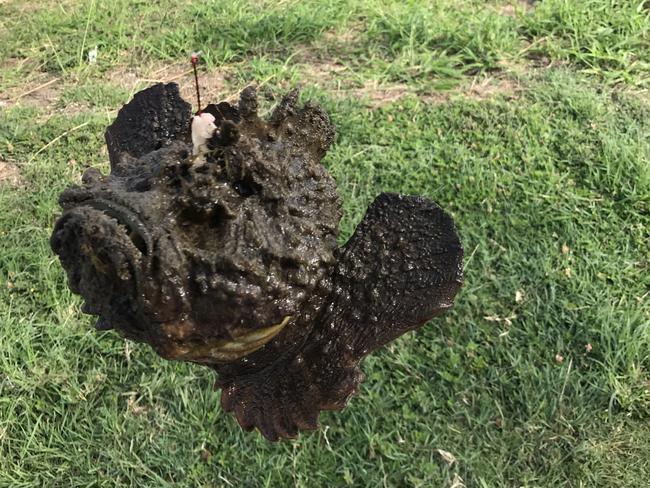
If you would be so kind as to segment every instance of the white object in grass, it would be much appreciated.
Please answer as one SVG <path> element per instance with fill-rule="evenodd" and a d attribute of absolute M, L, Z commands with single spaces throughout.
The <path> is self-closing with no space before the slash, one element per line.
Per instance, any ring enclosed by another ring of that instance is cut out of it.
<path fill-rule="evenodd" d="M 208 151 L 207 142 L 214 134 L 217 128 L 214 123 L 215 117 L 209 113 L 201 113 L 194 116 L 192 122 L 191 127 L 193 150 L 193 155 L 199 155 Z"/>
<path fill-rule="evenodd" d="M 98 52 L 98 48 L 96 45 L 93 49 L 88 52 L 88 63 L 91 64 L 95 64 L 97 59 Z"/>

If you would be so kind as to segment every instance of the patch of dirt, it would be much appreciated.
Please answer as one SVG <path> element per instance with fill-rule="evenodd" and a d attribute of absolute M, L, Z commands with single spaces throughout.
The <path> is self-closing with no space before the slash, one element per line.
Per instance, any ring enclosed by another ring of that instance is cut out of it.
<path fill-rule="evenodd" d="M 34 63 L 28 58 L 21 58 L 9 57 L 3 61 L 0 65 L 0 71 L 22 70 L 25 66 Z M 0 1 L 1 6 L 1 0 Z"/>
<path fill-rule="evenodd" d="M 15 13 L 20 16 L 33 14 L 41 10 L 56 8 L 63 8 L 67 9 L 74 6 L 74 0 L 45 0 L 35 1 L 13 0 L 0 0 L 0 5 L 4 4 L 10 8 L 14 8 Z"/>
<path fill-rule="evenodd" d="M 155 65 L 137 68 L 132 66 L 125 66 L 117 68 L 107 74 L 105 79 L 110 83 L 125 87 L 134 92 L 141 90 L 155 83 L 163 83 L 176 82 L 179 86 L 182 98 L 196 106 L 196 92 L 193 71 L 189 62 L 175 62 L 177 63 L 165 64 L 159 63 Z M 199 70 L 198 75 L 201 97 L 201 103 L 204 104 L 225 99 L 227 94 L 228 79 L 230 68 L 221 67 L 210 72 Z"/>
<path fill-rule="evenodd" d="M 415 91 L 405 84 L 397 84 L 387 85 L 381 84 L 376 81 L 369 80 L 364 83 L 363 87 L 354 89 L 344 90 L 339 90 L 338 93 L 342 93 L 346 95 L 365 100 L 367 106 L 371 108 L 378 108 L 402 99 L 411 94 L 415 94 Z"/>
<path fill-rule="evenodd" d="M 336 61 L 328 61 L 314 59 L 301 65 L 299 69 L 302 78 L 317 86 L 323 86 L 324 80 L 330 80 L 326 82 L 329 84 L 336 81 L 336 77 L 348 69 L 348 67 Z"/>
<path fill-rule="evenodd" d="M 298 65 L 298 69 L 302 83 L 317 86 L 339 97 L 352 97 L 364 101 L 369 108 L 378 108 L 410 96 L 417 97 L 425 103 L 433 104 L 444 103 L 455 97 L 462 97 L 477 100 L 483 100 L 497 96 L 504 96 L 510 98 L 516 98 L 520 90 L 519 84 L 513 79 L 505 76 L 497 78 L 493 77 L 477 76 L 459 84 L 455 89 L 437 91 L 433 90 L 423 93 L 421 88 L 412 87 L 404 83 L 382 83 L 376 80 L 366 80 L 360 87 L 358 80 L 354 79 L 352 68 L 334 60 L 316 58 Z M 304 58 L 308 59 L 309 51 Z"/>
<path fill-rule="evenodd" d="M 499 8 L 499 14 L 509 17 L 516 18 L 517 16 L 517 9 L 514 5 L 508 4 L 504 5 Z"/>
<path fill-rule="evenodd" d="M 75 102 L 70 102 L 66 104 L 61 108 L 56 111 L 59 113 L 64 113 L 70 116 L 76 115 L 90 111 L 93 109 L 91 105 L 87 103 L 83 102 L 79 102 L 73 101 Z"/>
<path fill-rule="evenodd" d="M 467 98 L 478 100 L 483 100 L 497 96 L 503 96 L 507 98 L 516 98 L 520 89 L 520 85 L 511 79 L 503 78 L 493 78 L 489 77 L 481 80 L 474 78 L 468 86 L 460 88 L 459 94 Z"/>
<path fill-rule="evenodd" d="M 128 394 L 126 412 L 135 416 L 139 416 L 140 415 L 149 413 L 149 408 L 147 406 L 139 404 L 141 397 L 135 397 L 137 396 L 135 392 L 131 392 Z"/>
<path fill-rule="evenodd" d="M 343 45 L 347 47 L 358 43 L 365 28 L 364 24 L 360 22 L 356 22 L 346 26 L 344 30 L 332 30 L 326 31 L 323 35 L 323 39 L 334 45 Z"/>
<path fill-rule="evenodd" d="M 354 45 L 358 43 L 363 29 L 363 24 L 359 23 L 350 24 L 344 31 L 331 30 L 324 33 L 321 40 L 299 46 L 291 57 L 292 64 L 298 65 L 302 77 L 309 82 L 322 87 L 325 81 L 329 85 L 339 85 L 337 76 L 344 71 L 350 71 L 349 67 L 345 65 L 343 61 L 352 57 Z"/>
<path fill-rule="evenodd" d="M 14 103 L 20 101 L 24 103 L 29 103 L 38 105 L 41 107 L 46 107 L 56 102 L 61 92 L 60 82 L 60 78 L 46 74 L 38 85 L 34 82 L 30 83 L 26 90 L 18 95 L 13 99 Z"/>
<path fill-rule="evenodd" d="M 509 17 L 515 18 L 522 13 L 526 14 L 534 10 L 535 6 L 535 0 L 521 0 L 514 3 L 510 3 L 502 5 L 497 8 L 497 12 L 501 15 Z"/>
<path fill-rule="evenodd" d="M 426 93 L 419 93 L 416 89 L 405 84 L 395 84 L 387 85 L 370 81 L 366 82 L 361 88 L 340 89 L 332 90 L 332 94 L 344 97 L 352 97 L 363 100 L 369 108 L 375 109 L 408 97 L 416 97 L 425 103 L 434 105 L 444 103 L 456 98 L 464 98 L 474 100 L 484 100 L 500 96 L 510 99 L 517 98 L 521 88 L 514 80 L 503 78 L 482 78 L 476 77 L 467 82 L 460 85 L 454 89 L 441 91 L 433 91 Z"/>
<path fill-rule="evenodd" d="M 0 72 L 9 72 L 13 71 L 17 72 L 16 77 L 20 74 L 21 84 L 7 88 L 0 93 L 0 107 L 9 107 L 18 104 L 30 104 L 37 105 L 41 107 L 47 107 L 57 101 L 61 91 L 60 82 L 60 78 L 54 76 L 50 73 L 41 71 L 42 65 L 38 65 L 32 60 L 28 58 L 10 58 L 5 60 L 0 68 Z"/>
<path fill-rule="evenodd" d="M 22 181 L 19 168 L 14 164 L 0 160 L 0 186 L 4 185 L 15 186 L 19 186 Z"/>
<path fill-rule="evenodd" d="M 102 75 L 102 80 L 129 90 L 134 93 L 158 82 L 167 83 L 172 81 L 178 83 L 183 97 L 195 106 L 196 96 L 193 72 L 188 62 L 168 64 L 158 63 L 154 65 L 146 65 L 138 67 L 128 66 L 120 66 Z M 62 79 L 40 71 L 40 67 L 32 67 L 27 71 L 29 60 L 11 59 L 2 64 L 1 70 L 9 69 L 25 71 L 22 84 L 0 92 L 0 108 L 9 107 L 21 104 L 36 105 L 42 109 L 52 108 L 62 93 L 64 84 Z M 225 98 L 228 69 L 219 69 L 211 72 L 199 71 L 202 104 Z M 76 114 L 90 110 L 86 104 L 74 102 L 68 104 L 60 111 L 70 114 Z M 74 80 L 66 80 L 68 86 L 75 84 Z"/>
<path fill-rule="evenodd" d="M 297 50 L 292 59 L 296 66 L 303 84 L 316 86 L 340 97 L 353 97 L 364 101 L 369 108 L 378 108 L 410 96 L 417 97 L 426 103 L 433 104 L 444 103 L 455 97 L 462 97 L 478 100 L 482 100 L 496 96 L 516 97 L 520 89 L 518 83 L 506 75 L 499 78 L 480 76 L 472 78 L 453 89 L 438 91 L 433 90 L 423 93 L 421 88 L 417 89 L 404 83 L 382 83 L 375 80 L 362 81 L 355 77 L 354 67 L 345 63 L 340 56 L 330 55 L 327 46 L 308 44 Z M 503 65 L 503 69 L 516 75 L 529 67 L 527 63 L 520 66 Z M 324 37 L 337 36 L 336 32 L 326 33 Z M 353 41 L 359 37 L 357 32 L 348 40 Z"/>
<path fill-rule="evenodd" d="M 370 107 L 376 108 L 398 100 L 414 92 L 407 84 L 395 83 L 387 85 L 374 80 L 366 80 L 361 87 L 358 82 L 353 79 L 353 69 L 334 58 L 327 57 L 324 52 L 307 48 L 301 51 L 297 63 L 301 81 L 305 84 L 313 85 L 326 90 L 337 96 L 344 97 L 353 97 L 365 100 Z"/>

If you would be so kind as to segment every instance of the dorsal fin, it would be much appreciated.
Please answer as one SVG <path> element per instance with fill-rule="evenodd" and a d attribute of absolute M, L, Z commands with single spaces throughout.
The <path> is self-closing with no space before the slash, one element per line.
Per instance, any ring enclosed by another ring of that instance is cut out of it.
<path fill-rule="evenodd" d="M 119 170 L 120 165 L 127 159 L 137 159 L 178 139 L 189 139 L 191 118 L 191 105 L 181 98 L 177 83 L 166 84 L 158 83 L 136 94 L 130 102 L 121 108 L 115 121 L 108 128 L 105 133 L 112 171 Z"/>

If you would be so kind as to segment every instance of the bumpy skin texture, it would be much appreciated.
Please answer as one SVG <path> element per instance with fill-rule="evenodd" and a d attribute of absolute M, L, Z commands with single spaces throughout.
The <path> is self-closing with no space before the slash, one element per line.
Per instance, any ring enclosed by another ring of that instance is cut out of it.
<path fill-rule="evenodd" d="M 59 197 L 64 213 L 56 224 L 50 243 L 68 273 L 70 288 L 84 298 L 84 312 L 99 316 L 98 329 L 117 329 L 123 336 L 150 344 L 162 357 L 202 363 L 217 370 L 223 409 L 233 412 L 244 429 L 258 428 L 269 440 L 296 436 L 299 430 L 317 428 L 319 411 L 342 409 L 363 378 L 358 364 L 368 353 L 450 308 L 462 281 L 462 248 L 451 217 L 429 199 L 384 193 L 378 196 L 346 246 L 338 248 L 336 242 L 341 211 L 335 184 L 320 162 L 335 134 L 326 113 L 310 104 L 297 108 L 297 92 L 288 93 L 266 122 L 258 117 L 255 89 L 244 89 L 237 107 L 224 102 L 203 109 L 214 115 L 218 131 L 209 143 L 210 153 L 193 158 L 190 140 L 191 107 L 180 98 L 176 84 L 158 84 L 136 95 L 106 132 L 112 171 L 107 177 L 92 169 L 85 172 L 82 185 L 69 188 Z"/>

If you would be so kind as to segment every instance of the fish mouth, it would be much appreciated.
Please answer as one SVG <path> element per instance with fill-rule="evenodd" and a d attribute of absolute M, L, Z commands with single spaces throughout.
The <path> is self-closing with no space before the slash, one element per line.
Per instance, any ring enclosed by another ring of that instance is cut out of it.
<path fill-rule="evenodd" d="M 153 239 L 150 233 L 135 212 L 124 206 L 115 202 L 104 199 L 95 199 L 84 202 L 83 205 L 99 211 L 108 217 L 116 220 L 117 224 L 122 227 L 136 249 L 144 256 L 148 256 L 153 245 L 152 243 Z"/>
<path fill-rule="evenodd" d="M 133 328 L 137 322 L 139 290 L 150 247 L 150 237 L 144 226 L 133 212 L 118 204 L 104 200 L 87 200 L 68 209 L 57 222 L 50 242 L 53 250 L 59 257 L 68 277 L 68 282 L 72 291 L 82 296 L 85 302 L 83 308 L 84 312 L 103 317 L 102 328 L 113 327 L 123 329 Z"/>
<path fill-rule="evenodd" d="M 218 340 L 209 344 L 176 345 L 165 347 L 157 352 L 167 359 L 178 359 L 207 364 L 231 362 L 246 356 L 258 350 L 274 338 L 290 323 L 292 316 L 285 316 L 280 323 L 248 331 L 244 329 L 237 329 L 233 331 L 231 339 Z M 193 324 L 189 321 L 180 322 L 172 322 L 163 324 L 162 329 L 166 336 L 175 336 L 182 341 L 183 336 L 193 328 Z"/>

